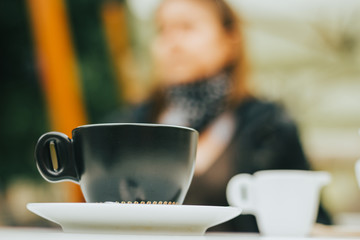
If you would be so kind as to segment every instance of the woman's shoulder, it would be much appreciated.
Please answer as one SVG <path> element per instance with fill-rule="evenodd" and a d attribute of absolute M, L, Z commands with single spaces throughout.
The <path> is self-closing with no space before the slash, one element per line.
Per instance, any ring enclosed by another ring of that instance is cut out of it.
<path fill-rule="evenodd" d="M 293 125 L 294 121 L 283 105 L 279 103 L 272 101 L 256 98 L 250 98 L 245 100 L 238 105 L 235 110 L 236 118 L 241 120 L 241 122 L 250 124 L 255 125 L 263 125 L 268 127 L 272 125 Z"/>

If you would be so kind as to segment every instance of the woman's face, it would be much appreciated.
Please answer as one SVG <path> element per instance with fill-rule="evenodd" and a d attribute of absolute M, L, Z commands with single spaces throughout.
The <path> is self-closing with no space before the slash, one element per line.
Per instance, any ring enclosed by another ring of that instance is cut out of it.
<path fill-rule="evenodd" d="M 157 69 L 161 79 L 167 84 L 174 84 L 190 82 L 216 73 L 222 69 L 234 56 L 234 40 L 232 35 L 227 33 L 222 26 L 219 17 L 211 5 L 202 0 L 167 0 L 162 5 L 157 13 L 157 21 L 158 33 L 153 48 L 153 52 L 155 59 Z"/>

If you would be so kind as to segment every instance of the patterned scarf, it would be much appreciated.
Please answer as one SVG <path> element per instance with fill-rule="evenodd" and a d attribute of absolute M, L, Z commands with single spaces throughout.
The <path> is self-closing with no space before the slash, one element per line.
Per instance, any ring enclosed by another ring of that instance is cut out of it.
<path fill-rule="evenodd" d="M 201 132 L 214 120 L 228 108 L 229 104 L 229 95 L 231 91 L 231 84 L 229 71 L 223 71 L 214 76 L 196 81 L 191 83 L 175 85 L 165 90 L 166 112 L 164 123 L 170 124 L 181 125 L 191 127 Z"/>

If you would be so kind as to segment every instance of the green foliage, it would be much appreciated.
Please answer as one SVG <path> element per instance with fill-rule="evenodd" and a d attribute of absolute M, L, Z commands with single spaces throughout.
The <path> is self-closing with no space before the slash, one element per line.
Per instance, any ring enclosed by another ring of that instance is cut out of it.
<path fill-rule="evenodd" d="M 41 87 L 41 80 L 38 72 L 29 16 L 27 9 L 26 1 L 20 0 L 1 0 L 0 5 L 0 130 L 0 191 L 13 179 L 20 176 L 41 179 L 40 175 L 37 171 L 34 159 L 34 147 L 40 135 L 50 130 L 47 116 L 45 99 Z M 101 8 L 103 1 L 97 0 L 81 0 L 71 1 L 66 1 L 71 33 L 79 68 L 81 82 L 89 123 L 101 122 L 107 115 L 118 107 L 121 99 L 118 95 L 116 84 L 105 40 L 101 18 Z"/>
<path fill-rule="evenodd" d="M 0 33 L 2 37 L 0 39 L 0 189 L 14 178 L 20 175 L 24 175 L 41 179 L 36 169 L 34 158 L 34 147 L 39 136 L 44 132 L 48 130 L 48 122 L 46 116 L 45 107 L 36 70 L 36 64 L 34 56 L 33 46 L 28 17 L 27 18 L 26 2 L 19 0 L 3 0 L 0 4 Z"/>

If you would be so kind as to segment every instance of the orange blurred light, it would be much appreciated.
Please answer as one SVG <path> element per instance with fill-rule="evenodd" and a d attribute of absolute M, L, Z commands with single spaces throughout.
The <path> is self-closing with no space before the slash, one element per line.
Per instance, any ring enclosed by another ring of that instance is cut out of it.
<path fill-rule="evenodd" d="M 82 98 L 79 75 L 77 71 L 77 67 L 69 30 L 65 5 L 63 0 L 27 0 L 27 2 L 37 53 L 40 75 L 45 96 L 52 130 L 59 131 L 71 136 L 71 130 L 80 125 L 86 124 L 86 116 Z M 69 182 L 69 191 L 71 192 L 69 201 L 84 201 L 79 187 Z"/>

